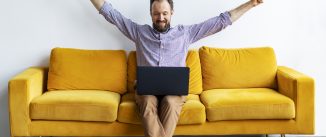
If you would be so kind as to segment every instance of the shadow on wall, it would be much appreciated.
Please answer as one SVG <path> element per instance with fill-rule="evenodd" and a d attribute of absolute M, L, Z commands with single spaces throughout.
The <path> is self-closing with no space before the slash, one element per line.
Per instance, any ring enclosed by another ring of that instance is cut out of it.
<path fill-rule="evenodd" d="M 0 93 L 4 93 L 0 95 L 0 102 L 1 100 L 0 105 L 1 110 L 0 113 L 0 122 L 1 136 L 5 137 L 9 137 L 10 135 L 9 117 L 8 104 L 8 88 L 6 87 L 1 87 L 0 90 L 1 92 Z"/>
<path fill-rule="evenodd" d="M 36 64 L 39 64 L 34 67 L 47 67 L 49 66 L 50 58 L 51 50 L 53 49 L 50 49 L 49 54 L 50 55 L 46 56 L 39 60 L 40 61 Z M 29 67 L 33 67 L 34 66 L 31 66 Z"/>

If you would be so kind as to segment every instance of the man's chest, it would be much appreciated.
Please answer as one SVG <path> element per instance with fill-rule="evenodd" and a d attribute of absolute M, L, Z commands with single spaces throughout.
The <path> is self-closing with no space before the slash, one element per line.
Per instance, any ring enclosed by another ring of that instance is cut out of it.
<path fill-rule="evenodd" d="M 186 35 L 185 35 L 181 33 L 177 34 L 173 34 L 175 35 L 168 34 L 154 35 L 150 36 L 146 35 L 140 38 L 140 43 L 138 44 L 142 46 L 142 47 L 147 49 L 150 50 L 158 52 L 172 52 L 170 53 L 185 52 L 183 51 L 187 50 L 188 44 Z"/>

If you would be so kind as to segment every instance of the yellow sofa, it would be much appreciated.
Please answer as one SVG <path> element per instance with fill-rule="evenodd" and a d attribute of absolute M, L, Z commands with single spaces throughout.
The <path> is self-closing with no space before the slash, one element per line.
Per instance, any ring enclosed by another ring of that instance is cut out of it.
<path fill-rule="evenodd" d="M 277 66 L 276 59 L 273 49 L 269 47 L 250 48 L 228 49 L 203 47 L 196 51 L 188 51 L 187 65 L 190 69 L 189 92 L 186 103 L 183 107 L 178 125 L 175 131 L 175 135 L 223 135 L 246 134 L 314 134 L 314 80 L 310 77 L 287 67 Z M 138 115 L 134 98 L 133 84 L 136 76 L 136 52 L 130 52 L 127 58 L 125 50 L 87 50 L 60 48 L 54 48 L 51 53 L 49 68 L 31 67 L 9 80 L 9 107 L 11 136 L 136 136 L 143 135 L 143 129 Z"/>

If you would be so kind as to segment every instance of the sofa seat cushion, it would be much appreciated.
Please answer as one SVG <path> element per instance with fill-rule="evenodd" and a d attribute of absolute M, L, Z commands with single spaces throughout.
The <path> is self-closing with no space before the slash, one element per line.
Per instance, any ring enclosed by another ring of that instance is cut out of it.
<path fill-rule="evenodd" d="M 190 94 L 187 96 L 187 100 L 184 105 L 180 114 L 180 118 L 178 122 L 178 125 L 189 124 L 200 124 L 205 122 L 206 120 L 205 109 L 204 105 L 200 102 L 199 97 L 198 95 Z M 134 95 L 136 93 L 128 93 L 124 95 L 123 94 L 122 100 L 119 107 L 118 117 L 118 121 L 124 123 L 135 124 L 139 124 L 141 123 L 141 119 L 139 115 L 138 114 L 138 110 L 135 102 Z"/>
<path fill-rule="evenodd" d="M 60 90 L 56 91 L 47 92 L 31 101 L 30 110 L 31 118 L 37 120 L 35 119 L 50 120 L 64 120 L 87 121 L 99 121 L 112 122 L 116 120 L 117 116 L 118 107 L 120 100 L 120 94 L 113 92 L 108 91 L 92 90 Z"/>
<path fill-rule="evenodd" d="M 272 89 L 264 88 L 249 88 L 247 89 L 218 89 L 208 90 L 203 92 L 200 97 L 202 101 L 206 108 L 207 117 L 208 121 L 231 120 L 236 120 L 259 119 L 291 119 L 295 118 L 295 108 L 293 100 L 283 95 Z"/>

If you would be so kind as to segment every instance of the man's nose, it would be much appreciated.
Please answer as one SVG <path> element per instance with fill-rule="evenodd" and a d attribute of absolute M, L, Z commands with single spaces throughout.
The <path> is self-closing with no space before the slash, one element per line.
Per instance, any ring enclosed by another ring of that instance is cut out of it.
<path fill-rule="evenodd" d="M 159 18 L 160 21 L 164 21 L 164 16 L 162 15 L 160 15 Z"/>

